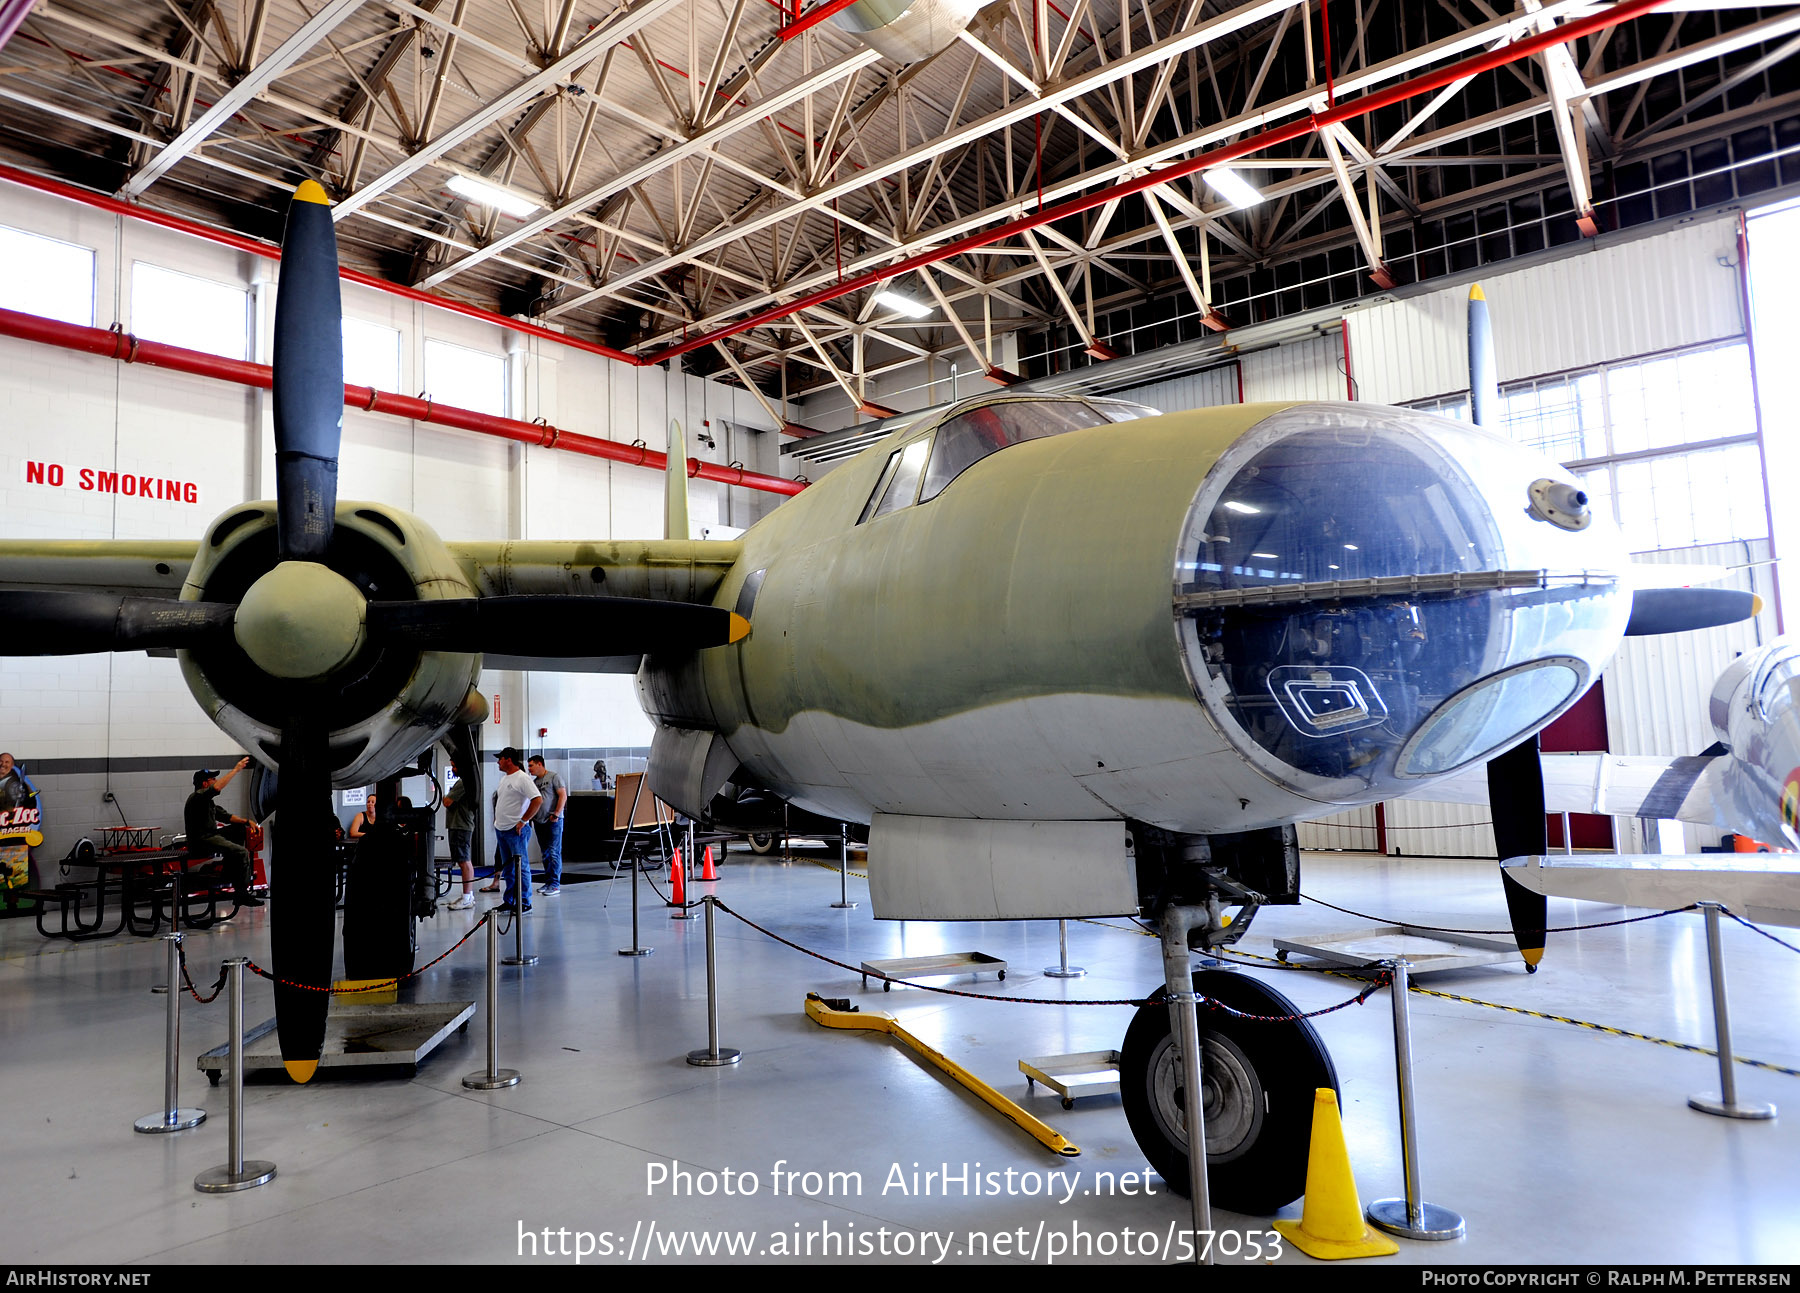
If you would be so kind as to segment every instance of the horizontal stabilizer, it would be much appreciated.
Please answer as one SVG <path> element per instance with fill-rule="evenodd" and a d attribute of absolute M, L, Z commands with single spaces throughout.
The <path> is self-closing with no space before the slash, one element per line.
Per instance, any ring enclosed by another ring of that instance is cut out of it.
<path fill-rule="evenodd" d="M 1737 914 L 1756 923 L 1800 926 L 1800 856 L 1775 854 L 1649 855 L 1586 854 L 1577 856 L 1531 856 L 1509 859 L 1504 865 L 1508 875 L 1527 889 L 1544 895 L 1658 910 L 1678 909 L 1699 901 L 1719 902 Z"/>
<path fill-rule="evenodd" d="M 1725 801 L 1717 786 L 1722 759 L 1730 756 L 1690 756 L 1674 757 L 1545 753 L 1540 756 L 1544 785 L 1545 811 L 1666 819 L 1729 829 L 1733 824 L 1720 812 Z M 1409 799 L 1437 802 L 1478 804 L 1490 802 L 1485 770 L 1479 766 L 1422 785 L 1408 794 Z"/>

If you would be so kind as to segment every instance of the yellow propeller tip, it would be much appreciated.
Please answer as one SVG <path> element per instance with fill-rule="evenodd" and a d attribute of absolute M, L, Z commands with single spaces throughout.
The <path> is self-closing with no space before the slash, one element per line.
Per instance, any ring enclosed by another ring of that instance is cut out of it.
<path fill-rule="evenodd" d="M 1479 284 L 1472 284 L 1470 290 L 1468 299 L 1472 301 L 1485 301 L 1485 296 Z"/>
<path fill-rule="evenodd" d="M 293 196 L 294 200 L 329 206 L 330 200 L 324 188 L 314 180 L 305 180 L 300 183 L 295 190 Z"/>
<path fill-rule="evenodd" d="M 291 1080 L 298 1084 L 305 1084 L 313 1077 L 318 1067 L 318 1060 L 284 1060 L 284 1067 Z"/>
<path fill-rule="evenodd" d="M 730 616 L 728 643 L 736 643 L 747 637 L 751 630 L 751 626 L 748 620 L 733 611 Z"/>
<path fill-rule="evenodd" d="M 1762 598 L 1758 595 L 1753 594 L 1753 616 L 1759 615 L 1763 612 L 1765 603 Z"/>
<path fill-rule="evenodd" d="M 1521 949 L 1521 956 L 1527 966 L 1535 967 L 1540 963 L 1544 955 L 1544 948 L 1527 948 Z"/>

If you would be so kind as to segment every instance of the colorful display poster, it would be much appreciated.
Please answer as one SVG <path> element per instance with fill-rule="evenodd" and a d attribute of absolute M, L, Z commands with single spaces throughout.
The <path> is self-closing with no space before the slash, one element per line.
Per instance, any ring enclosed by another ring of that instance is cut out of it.
<path fill-rule="evenodd" d="M 40 795 L 12 754 L 0 751 L 0 889 L 7 912 L 29 911 L 33 904 L 22 895 L 32 887 L 31 850 L 43 843 Z"/>

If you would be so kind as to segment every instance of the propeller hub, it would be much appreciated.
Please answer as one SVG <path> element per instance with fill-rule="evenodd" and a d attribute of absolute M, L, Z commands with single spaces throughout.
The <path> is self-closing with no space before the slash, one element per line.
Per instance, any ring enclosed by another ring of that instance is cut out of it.
<path fill-rule="evenodd" d="M 234 632 L 239 645 L 261 670 L 276 677 L 295 679 L 320 679 L 346 664 L 365 643 L 366 600 L 353 583 L 321 564 L 302 561 L 284 561 L 257 580 L 244 596 L 235 617 Z"/>

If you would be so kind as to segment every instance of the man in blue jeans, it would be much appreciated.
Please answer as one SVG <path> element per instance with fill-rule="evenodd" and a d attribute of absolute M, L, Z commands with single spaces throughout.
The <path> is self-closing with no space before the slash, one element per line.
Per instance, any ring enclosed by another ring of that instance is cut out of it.
<path fill-rule="evenodd" d="M 531 821 L 541 806 L 542 801 L 536 784 L 520 765 L 521 751 L 509 745 L 497 754 L 497 764 L 502 777 L 496 792 L 494 824 L 497 849 L 505 885 L 500 911 L 528 912 L 531 908 L 531 878 L 526 853 Z"/>
<path fill-rule="evenodd" d="M 564 815 L 568 794 L 567 786 L 561 774 L 547 770 L 542 754 L 528 758 L 527 772 L 534 780 L 542 802 L 534 821 L 535 832 L 542 855 L 545 878 L 539 892 L 540 897 L 559 896 L 562 865 L 561 851 L 564 828 Z"/>

